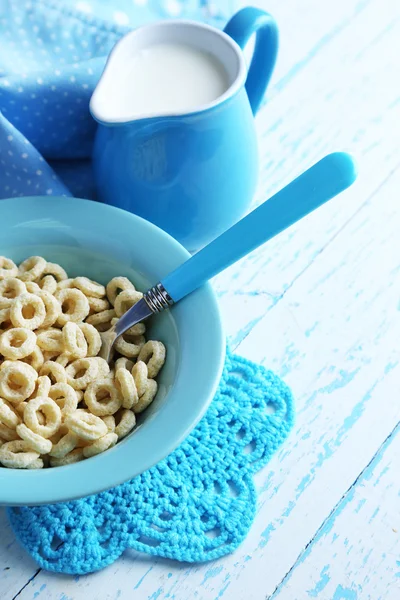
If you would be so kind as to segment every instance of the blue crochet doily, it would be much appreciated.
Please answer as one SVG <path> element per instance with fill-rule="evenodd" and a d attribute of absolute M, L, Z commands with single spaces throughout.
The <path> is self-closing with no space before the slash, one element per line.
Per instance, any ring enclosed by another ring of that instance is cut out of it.
<path fill-rule="evenodd" d="M 183 444 L 161 463 L 131 481 L 109 491 L 80 500 L 67 503 L 36 507 L 9 508 L 8 513 L 15 535 L 40 566 L 48 570 L 72 574 L 84 574 L 98 570 L 112 563 L 128 548 L 154 555 L 190 562 L 211 560 L 232 552 L 246 536 L 254 518 L 256 506 L 256 493 L 252 477 L 270 458 L 287 436 L 293 424 L 294 416 L 293 400 L 289 388 L 271 371 L 237 356 L 228 355 L 219 390 L 204 418 Z"/>

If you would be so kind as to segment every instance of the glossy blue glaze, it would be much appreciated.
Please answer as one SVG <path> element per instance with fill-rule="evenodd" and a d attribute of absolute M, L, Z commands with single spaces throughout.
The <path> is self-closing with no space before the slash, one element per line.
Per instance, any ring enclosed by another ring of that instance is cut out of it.
<path fill-rule="evenodd" d="M 163 228 L 191 251 L 202 247 L 238 220 L 250 204 L 257 185 L 258 165 L 257 140 L 253 116 L 261 101 L 274 66 L 277 52 L 277 30 L 272 18 L 261 10 L 246 8 L 241 11 L 228 23 L 226 30 L 230 35 L 205 25 L 183 21 L 170 21 L 149 26 L 130 33 L 122 39 L 111 54 L 102 78 L 92 98 L 90 107 L 92 115 L 100 122 L 94 148 L 94 166 L 99 198 L 105 202 L 135 213 Z M 107 120 L 100 109 L 102 90 L 112 83 L 111 74 L 122 54 L 125 61 L 130 59 L 123 45 L 135 44 L 135 35 L 151 38 L 168 35 L 172 40 L 190 29 L 205 48 L 220 44 L 232 65 L 233 56 L 237 64 L 237 72 L 227 92 L 216 101 L 192 113 L 134 118 L 126 122 Z M 248 38 L 257 31 L 257 41 L 248 76 L 240 46 L 244 46 Z"/>
<path fill-rule="evenodd" d="M 135 476 L 157 463 L 179 445 L 201 418 L 213 397 L 219 382 L 225 355 L 225 342 L 217 302 L 211 287 L 207 285 L 181 302 L 172 310 L 151 318 L 148 324 L 148 334 L 150 338 L 163 340 L 167 349 L 167 360 L 159 378 L 159 390 L 155 400 L 139 421 L 139 425 L 132 434 L 105 453 L 73 465 L 49 469 L 26 471 L 0 468 L 0 505 L 24 505 L 58 502 L 89 495 L 114 486 Z M 71 276 L 84 275 L 104 283 L 119 274 L 129 277 L 141 290 L 157 282 L 189 257 L 188 252 L 166 233 L 140 218 L 115 208 L 84 200 L 45 196 L 5 200 L 0 203 L 0 220 L 2 227 L 0 242 L 0 255 L 7 256 L 18 262 L 31 255 L 42 255 L 50 261 L 59 262 Z"/>
<path fill-rule="evenodd" d="M 162 284 L 176 302 L 244 256 L 320 206 L 350 186 L 356 179 L 356 169 L 353 160 L 348 154 L 337 152 L 325 157 L 252 212 L 162 280 Z"/>

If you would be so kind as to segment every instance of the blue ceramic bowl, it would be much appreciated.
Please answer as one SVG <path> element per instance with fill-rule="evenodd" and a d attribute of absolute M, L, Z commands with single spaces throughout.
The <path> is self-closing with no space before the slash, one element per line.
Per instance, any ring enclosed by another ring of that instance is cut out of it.
<path fill-rule="evenodd" d="M 167 361 L 158 379 L 159 389 L 156 399 L 140 419 L 137 427 L 132 434 L 105 453 L 69 466 L 31 471 L 24 471 L 0 468 L 0 504 L 13 505 L 28 505 L 66 501 L 96 493 L 117 485 L 138 475 L 164 458 L 179 445 L 199 421 L 212 399 L 218 385 L 224 361 L 225 343 L 217 301 L 211 287 L 207 285 L 183 300 L 172 309 L 154 317 L 148 322 L 148 337 L 162 340 L 167 348 Z M 162 230 L 140 218 L 116 208 L 85 200 L 56 197 L 32 197 L 0 201 L 0 255 L 8 256 L 18 263 L 30 255 L 42 255 L 50 261 L 60 263 L 71 276 L 84 275 L 104 283 L 117 275 L 124 275 L 131 279 L 138 288 L 143 290 L 152 285 L 188 258 L 189 254 L 182 246 Z"/>

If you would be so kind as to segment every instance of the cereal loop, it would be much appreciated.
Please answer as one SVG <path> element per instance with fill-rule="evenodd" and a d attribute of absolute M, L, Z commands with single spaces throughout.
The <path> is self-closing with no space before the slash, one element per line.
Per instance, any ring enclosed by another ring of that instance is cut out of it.
<path fill-rule="evenodd" d="M 7 309 L 0 309 L 0 334 L 8 329 L 13 326 L 12 325 L 10 318 L 10 312 L 9 308 L 5 308 Z"/>
<path fill-rule="evenodd" d="M 26 292 L 26 288 L 24 283 L 18 279 L 12 277 L 1 280 L 0 276 L 0 309 L 6 308 L 10 307 L 14 299 L 20 295 Z"/>
<path fill-rule="evenodd" d="M 50 464 L 52 467 L 56 467 L 69 465 L 78 462 L 84 458 L 83 452 L 82 448 L 77 448 L 62 458 L 50 458 Z"/>
<path fill-rule="evenodd" d="M 66 371 L 64 367 L 58 363 L 51 361 L 46 361 L 42 367 L 39 372 L 40 375 L 47 375 L 50 379 L 52 384 L 57 383 L 67 383 L 67 376 Z"/>
<path fill-rule="evenodd" d="M 61 424 L 61 411 L 59 407 L 51 398 L 41 397 L 37 397 L 29 401 L 24 412 L 24 422 L 33 432 L 47 439 L 53 435 L 59 428 Z M 45 418 L 45 424 L 40 424 L 38 417 L 38 412 L 42 413 Z"/>
<path fill-rule="evenodd" d="M 4 332 L 0 337 L 0 353 L 5 357 L 11 360 L 16 360 L 24 358 L 30 355 L 35 350 L 36 344 L 36 336 L 34 332 L 24 327 L 15 327 L 17 328 L 12 328 Z"/>
<path fill-rule="evenodd" d="M 115 313 L 114 309 L 108 309 L 110 310 L 105 310 L 94 314 L 90 316 L 86 319 L 86 323 L 96 326 L 110 323 L 113 318 L 115 317 Z"/>
<path fill-rule="evenodd" d="M 128 329 L 125 333 L 132 336 L 137 336 L 142 335 L 146 332 L 146 327 L 144 323 L 137 323 L 137 324 Z M 112 326 L 117 324 L 119 320 L 118 318 L 115 318 L 111 320 L 111 326 Z"/>
<path fill-rule="evenodd" d="M 30 450 L 26 442 L 22 440 L 18 440 L 5 443 L 0 449 L 0 463 L 4 466 L 10 468 L 22 469 L 27 467 L 39 458 L 39 453 Z"/>
<path fill-rule="evenodd" d="M 37 344 L 43 351 L 47 351 L 59 353 L 63 353 L 64 345 L 63 334 L 61 330 L 57 329 L 49 329 L 43 331 L 37 332 Z"/>
<path fill-rule="evenodd" d="M 38 286 L 41 290 L 53 295 L 56 292 L 57 288 L 57 281 L 53 275 L 46 275 L 43 277 L 38 282 Z"/>
<path fill-rule="evenodd" d="M 22 421 L 19 416 L 13 407 L 6 401 L 0 398 L 0 423 L 1 423 L 11 429 L 16 429 L 17 425 Z"/>
<path fill-rule="evenodd" d="M 66 272 L 60 265 L 55 263 L 47 262 L 44 270 L 42 274 L 43 279 L 46 275 L 50 275 L 53 276 L 58 283 L 60 283 L 68 278 L 68 276 Z"/>
<path fill-rule="evenodd" d="M 36 294 L 41 291 L 41 290 L 40 286 L 36 283 L 34 282 L 26 282 L 25 285 L 26 291 L 32 294 Z"/>
<path fill-rule="evenodd" d="M 55 458 L 63 458 L 73 450 L 77 447 L 78 441 L 78 437 L 74 432 L 69 432 L 62 437 L 61 437 L 59 441 L 53 446 L 49 455 Z"/>
<path fill-rule="evenodd" d="M 145 341 L 143 336 L 130 336 L 127 332 L 119 337 L 116 341 L 114 346 L 117 351 L 124 356 L 130 358 L 138 357 L 140 353 L 141 349 L 144 345 Z"/>
<path fill-rule="evenodd" d="M 85 295 L 97 298 L 101 298 L 105 296 L 106 290 L 104 286 L 96 282 L 91 280 L 86 277 L 76 277 L 73 281 L 73 286 L 81 290 Z"/>
<path fill-rule="evenodd" d="M 31 330 L 38 329 L 44 322 L 46 315 L 46 309 L 43 300 L 37 295 L 26 292 L 15 298 L 10 308 L 10 318 L 14 327 L 24 327 Z"/>
<path fill-rule="evenodd" d="M 65 369 L 68 384 L 75 389 L 85 389 L 91 382 L 95 380 L 99 372 L 99 364 L 96 358 L 85 358 L 83 359 L 79 359 L 67 366 L 66 371 Z"/>
<path fill-rule="evenodd" d="M 101 453 L 115 445 L 118 440 L 118 435 L 112 432 L 105 435 L 94 442 L 90 445 L 83 448 L 83 455 L 87 458 L 94 456 Z"/>
<path fill-rule="evenodd" d="M 100 417 L 114 414 L 118 411 L 122 404 L 122 399 L 114 383 L 107 379 L 92 382 L 87 388 L 84 395 L 85 402 L 91 413 Z"/>
<path fill-rule="evenodd" d="M 16 277 L 18 274 L 18 268 L 16 264 L 10 259 L 3 256 L 0 256 L 0 280 L 10 277 Z"/>
<path fill-rule="evenodd" d="M 114 416 L 110 415 L 106 416 L 101 418 L 106 425 L 109 433 L 110 432 L 113 432 L 115 429 L 116 425 Z"/>
<path fill-rule="evenodd" d="M 107 299 L 93 297 L 91 296 L 87 296 L 89 304 L 90 310 L 90 314 L 92 314 L 104 311 L 110 309 L 110 304 Z"/>
<path fill-rule="evenodd" d="M 120 416 L 120 420 L 118 424 L 115 429 L 115 434 L 117 435 L 119 440 L 121 439 L 130 433 L 136 424 L 136 420 L 135 413 L 130 410 L 123 410 Z"/>
<path fill-rule="evenodd" d="M 38 372 L 43 365 L 44 363 L 44 357 L 42 352 L 39 346 L 36 345 L 32 353 L 22 359 L 22 361 L 26 363 L 36 370 Z"/>
<path fill-rule="evenodd" d="M 13 362 L 7 360 L 7 365 L 3 364 L 0 373 L 0 396 L 4 398 L 13 404 L 18 404 L 31 396 L 35 388 L 35 383 L 38 376 L 37 372 L 27 364 L 19 361 Z"/>
<path fill-rule="evenodd" d="M 143 396 L 147 389 L 148 373 L 147 365 L 143 362 L 139 361 L 133 366 L 132 372 L 139 397 Z"/>
<path fill-rule="evenodd" d="M 8 442 L 9 441 L 14 441 L 19 439 L 18 435 L 15 429 L 10 429 L 10 428 L 0 423 L 0 440 Z"/>
<path fill-rule="evenodd" d="M 69 322 L 64 325 L 62 332 L 63 336 L 64 348 L 65 352 L 69 354 L 71 357 L 78 358 L 83 358 L 87 356 L 88 346 L 84 334 L 80 327 L 74 322 Z"/>
<path fill-rule="evenodd" d="M 123 399 L 122 404 L 123 408 L 127 409 L 131 409 L 133 405 L 137 403 L 139 398 L 135 382 L 133 376 L 127 369 L 123 368 L 119 368 L 116 372 L 116 379 L 120 387 Z"/>
<path fill-rule="evenodd" d="M 127 290 L 136 291 L 134 285 L 125 277 L 115 277 L 106 285 L 106 291 L 108 299 L 113 306 L 114 306 L 117 297 L 119 293 Z"/>
<path fill-rule="evenodd" d="M 148 370 L 148 377 L 153 380 L 158 374 L 165 362 L 165 357 L 166 353 L 164 344 L 162 342 L 150 340 L 151 341 L 146 342 L 141 349 L 138 357 L 138 361 L 142 361 L 147 364 Z"/>
<path fill-rule="evenodd" d="M 135 413 L 141 413 L 151 404 L 154 399 L 156 395 L 158 386 L 156 381 L 152 379 L 147 380 L 147 385 L 145 393 L 139 399 L 138 403 L 132 407 Z"/>
<path fill-rule="evenodd" d="M 97 361 L 99 369 L 99 377 L 103 377 L 104 378 L 108 376 L 110 372 L 110 368 L 107 362 L 102 358 L 97 356 L 93 359 Z"/>
<path fill-rule="evenodd" d="M 41 325 L 42 328 L 46 328 L 50 327 L 55 324 L 61 314 L 61 306 L 57 299 L 53 295 L 48 292 L 43 290 L 39 290 L 36 295 L 41 299 L 45 307 L 45 317 L 43 322 Z"/>
<path fill-rule="evenodd" d="M 138 301 L 142 299 L 143 294 L 134 290 L 125 290 L 118 295 L 115 301 L 114 307 L 116 314 L 119 318 L 135 305 Z"/>
<path fill-rule="evenodd" d="M 87 441 L 94 440 L 104 436 L 107 432 L 107 426 L 102 419 L 92 414 L 81 411 L 76 411 L 76 412 L 66 417 L 65 422 L 68 428 L 76 434 L 80 438 Z"/>
<path fill-rule="evenodd" d="M 49 397 L 54 400 L 61 410 L 62 417 L 64 418 L 68 415 L 73 413 L 77 409 L 78 403 L 78 399 L 77 395 L 75 391 L 71 386 L 66 383 L 57 383 L 51 387 L 48 393 Z"/>
<path fill-rule="evenodd" d="M 26 282 L 34 281 L 42 276 L 45 270 L 46 266 L 46 261 L 43 257 L 37 256 L 33 256 L 23 261 L 19 266 L 19 270 L 18 277 L 23 281 L 28 281 Z"/>
<path fill-rule="evenodd" d="M 99 332 L 95 328 L 94 326 L 87 323 L 81 323 L 77 326 L 79 326 L 85 337 L 88 349 L 87 350 L 87 357 L 95 357 L 99 352 L 101 348 L 102 342 Z"/>
<path fill-rule="evenodd" d="M 56 297 L 61 306 L 61 313 L 57 321 L 60 326 L 64 326 L 68 321 L 79 322 L 84 320 L 88 315 L 90 310 L 88 301 L 85 295 L 80 290 L 67 288 L 68 289 L 63 289 L 57 292 Z"/>
<path fill-rule="evenodd" d="M 30 450 L 37 452 L 42 455 L 47 454 L 51 451 L 52 447 L 52 442 L 49 440 L 34 432 L 24 424 L 22 423 L 17 426 L 17 432 L 20 437 L 25 441 Z"/>

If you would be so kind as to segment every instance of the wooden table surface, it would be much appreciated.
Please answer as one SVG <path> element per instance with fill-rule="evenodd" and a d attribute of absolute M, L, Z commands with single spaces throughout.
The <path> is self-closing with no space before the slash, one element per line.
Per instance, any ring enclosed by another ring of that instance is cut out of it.
<path fill-rule="evenodd" d="M 288 442 L 256 478 L 259 495 L 258 513 L 247 539 L 235 553 L 209 564 L 191 565 L 150 558 L 128 550 L 118 562 L 98 574 L 82 577 L 59 576 L 41 571 L 17 544 L 7 523 L 3 509 L 0 513 L 0 600 L 114 600 L 120 599 L 161 600 L 309 600 L 398 600 L 400 596 L 400 111 L 400 3 L 396 0 L 270 0 L 255 2 L 270 11 L 278 21 L 281 35 L 280 55 L 266 105 L 256 120 L 260 137 L 261 169 L 257 202 L 262 201 L 324 155 L 333 150 L 349 150 L 359 161 L 359 179 L 351 189 L 224 273 L 215 280 L 228 333 L 236 352 L 276 370 L 292 388 L 297 402 L 297 422 Z"/>

